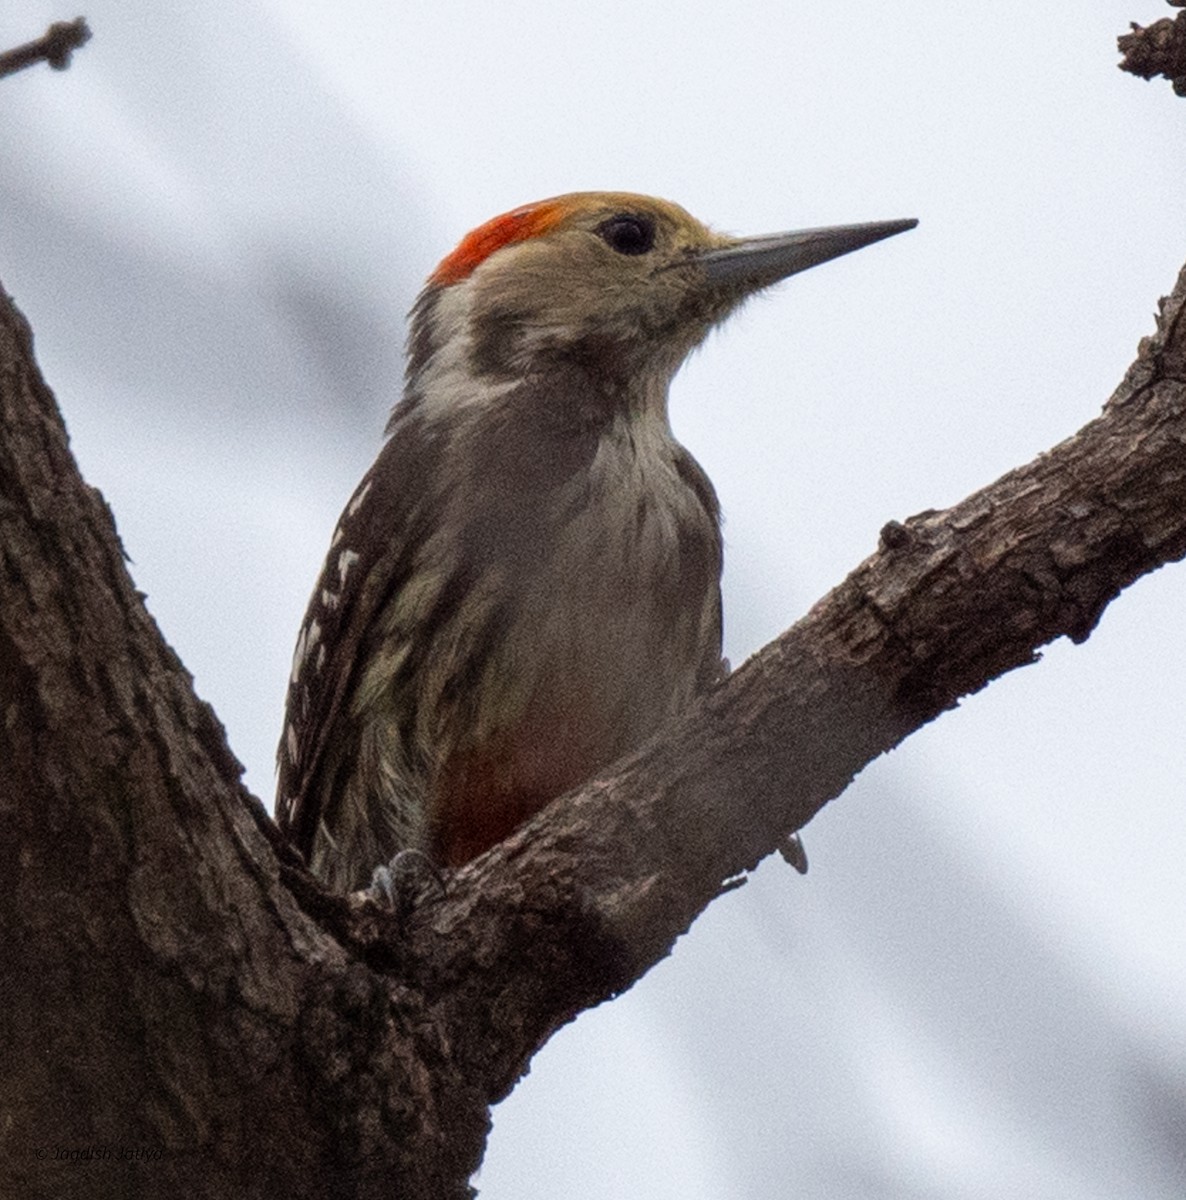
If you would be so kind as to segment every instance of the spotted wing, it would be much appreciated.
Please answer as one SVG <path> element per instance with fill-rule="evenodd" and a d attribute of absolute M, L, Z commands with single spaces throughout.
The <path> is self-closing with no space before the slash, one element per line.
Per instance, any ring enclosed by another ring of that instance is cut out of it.
<path fill-rule="evenodd" d="M 428 531 L 426 519 L 431 447 L 420 443 L 414 426 L 388 440 L 375 463 L 361 481 L 340 518 L 298 636 L 288 690 L 284 728 L 278 750 L 277 823 L 307 857 L 320 823 L 333 815 L 325 811 L 336 793 L 334 771 L 352 759 L 351 746 L 359 734 L 351 704 L 383 610 L 395 602 Z"/>

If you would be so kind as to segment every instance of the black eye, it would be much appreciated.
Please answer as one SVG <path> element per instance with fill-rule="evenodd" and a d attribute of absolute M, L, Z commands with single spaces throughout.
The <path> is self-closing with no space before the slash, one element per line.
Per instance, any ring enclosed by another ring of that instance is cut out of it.
<path fill-rule="evenodd" d="M 598 227 L 598 233 L 609 246 L 618 253 L 629 255 L 640 255 L 649 252 L 653 247 L 655 239 L 655 228 L 652 219 L 643 216 L 628 214 L 621 214 L 609 218 Z"/>

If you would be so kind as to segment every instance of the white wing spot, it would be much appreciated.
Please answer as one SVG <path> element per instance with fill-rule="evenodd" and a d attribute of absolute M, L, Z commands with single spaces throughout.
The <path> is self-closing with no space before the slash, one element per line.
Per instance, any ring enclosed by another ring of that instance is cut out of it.
<path fill-rule="evenodd" d="M 298 758 L 298 742 L 295 728 L 292 723 L 287 723 L 285 738 L 287 752 L 290 762 L 295 765 Z"/>
<path fill-rule="evenodd" d="M 293 662 L 290 683 L 295 685 L 299 680 L 309 654 L 319 641 L 322 626 L 314 618 L 301 629 L 294 652 Z"/>
<path fill-rule="evenodd" d="M 344 589 L 346 582 L 348 573 L 352 566 L 359 560 L 360 556 L 358 553 L 352 550 L 346 549 L 341 552 L 338 560 L 339 582 L 339 590 Z"/>
<path fill-rule="evenodd" d="M 294 651 L 290 681 L 292 685 L 296 684 L 299 678 L 305 655 L 305 649 L 307 633 L 307 629 L 303 626 L 300 631 Z"/>
<path fill-rule="evenodd" d="M 340 598 L 338 594 L 326 588 L 322 588 L 320 594 L 320 602 L 325 609 L 331 612 L 337 609 Z"/>
<path fill-rule="evenodd" d="M 357 513 L 366 499 L 372 487 L 373 483 L 373 479 L 367 479 L 366 481 L 350 502 L 346 511 L 347 518 L 353 518 Z"/>

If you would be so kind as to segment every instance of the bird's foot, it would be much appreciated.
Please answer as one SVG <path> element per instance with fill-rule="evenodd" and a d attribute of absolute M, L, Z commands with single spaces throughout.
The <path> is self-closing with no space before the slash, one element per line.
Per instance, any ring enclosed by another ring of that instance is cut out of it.
<path fill-rule="evenodd" d="M 446 890 L 445 879 L 437 866 L 427 854 L 417 849 L 406 849 L 397 853 L 390 861 L 375 868 L 367 894 L 378 903 L 387 907 L 399 918 L 404 919 L 433 892 L 438 900 L 444 897 Z"/>

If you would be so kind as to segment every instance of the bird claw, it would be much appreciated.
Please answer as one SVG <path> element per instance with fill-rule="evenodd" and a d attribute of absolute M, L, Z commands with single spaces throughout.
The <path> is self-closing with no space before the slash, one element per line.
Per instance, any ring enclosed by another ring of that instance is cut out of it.
<path fill-rule="evenodd" d="M 446 890 L 444 877 L 431 858 L 423 852 L 415 849 L 406 849 L 397 853 L 388 863 L 379 865 L 373 872 L 370 886 L 366 890 L 366 894 L 374 901 L 388 908 L 401 919 L 407 917 L 425 897 L 425 891 L 431 888 L 439 899 L 444 897 Z"/>
<path fill-rule="evenodd" d="M 779 852 L 784 861 L 790 865 L 801 875 L 805 875 L 808 870 L 808 861 L 806 851 L 802 841 L 798 833 L 790 833 L 779 846 Z"/>

